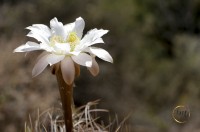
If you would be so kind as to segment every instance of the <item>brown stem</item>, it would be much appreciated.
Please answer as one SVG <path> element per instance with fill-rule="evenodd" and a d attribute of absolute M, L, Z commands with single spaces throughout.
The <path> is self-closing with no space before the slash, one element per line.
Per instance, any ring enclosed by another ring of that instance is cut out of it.
<path fill-rule="evenodd" d="M 55 68 L 53 70 L 57 78 L 58 86 L 59 86 L 59 90 L 61 98 L 62 105 L 64 112 L 64 116 L 66 131 L 68 132 L 72 132 L 73 130 L 72 112 L 72 108 L 71 107 L 75 104 L 72 104 L 73 98 L 73 83 L 69 85 L 66 83 L 65 82 L 63 78 L 61 70 L 60 65 L 57 64 L 57 65 L 53 67 Z"/>

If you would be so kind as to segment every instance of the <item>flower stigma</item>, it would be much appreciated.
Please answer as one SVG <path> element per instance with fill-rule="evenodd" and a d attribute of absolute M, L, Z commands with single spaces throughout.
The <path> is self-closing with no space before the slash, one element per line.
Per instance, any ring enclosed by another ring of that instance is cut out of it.
<path fill-rule="evenodd" d="M 74 50 L 76 46 L 80 41 L 80 40 L 76 33 L 75 32 L 71 32 L 71 34 L 70 32 L 66 40 L 70 45 L 71 50 L 69 51 L 74 51 Z"/>

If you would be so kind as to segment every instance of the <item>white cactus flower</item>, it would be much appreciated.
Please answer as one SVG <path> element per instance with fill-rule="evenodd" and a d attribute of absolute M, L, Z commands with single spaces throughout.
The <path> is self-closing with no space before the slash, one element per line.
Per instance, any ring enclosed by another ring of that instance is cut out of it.
<path fill-rule="evenodd" d="M 84 18 L 78 17 L 75 22 L 68 24 L 64 25 L 55 18 L 50 21 L 50 29 L 48 26 L 41 24 L 34 24 L 26 28 L 31 31 L 26 36 L 34 38 L 40 42 L 38 43 L 29 41 L 25 44 L 20 46 L 13 51 L 16 52 L 28 52 L 36 50 L 45 50 L 38 58 L 38 60 L 33 69 L 32 73 L 33 77 L 39 75 L 49 64 L 50 66 L 57 63 L 61 62 L 61 68 L 62 74 L 64 79 L 67 84 L 71 84 L 74 80 L 75 74 L 75 70 L 74 63 L 84 66 L 88 68 L 92 75 L 96 76 L 99 72 L 99 68 L 98 64 L 95 59 L 95 55 L 96 56 L 104 60 L 112 63 L 113 61 L 112 57 L 106 50 L 91 46 L 98 43 L 104 43 L 101 37 L 109 31 L 101 29 L 99 30 L 95 28 L 91 30 L 83 37 L 82 36 L 85 25 Z"/>

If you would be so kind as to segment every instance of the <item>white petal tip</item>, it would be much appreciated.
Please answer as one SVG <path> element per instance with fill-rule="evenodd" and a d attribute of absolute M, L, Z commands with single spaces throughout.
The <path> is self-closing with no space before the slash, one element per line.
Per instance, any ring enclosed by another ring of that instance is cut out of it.
<path fill-rule="evenodd" d="M 113 63 L 114 63 L 113 59 L 112 59 L 108 62 Z"/>
<path fill-rule="evenodd" d="M 39 75 L 41 73 L 37 72 L 36 68 L 35 70 L 35 66 L 32 71 L 32 78 L 33 78 Z"/>
<path fill-rule="evenodd" d="M 20 47 L 19 47 L 15 49 L 14 48 L 13 53 L 19 52 L 23 52 L 22 48 Z"/>
<path fill-rule="evenodd" d="M 108 60 L 103 60 L 113 64 L 114 63 L 112 59 Z"/>
<path fill-rule="evenodd" d="M 32 74 L 32 78 L 35 78 L 37 76 L 33 75 Z"/>
<path fill-rule="evenodd" d="M 77 20 L 83 20 L 83 18 L 82 17 L 78 17 L 78 18 L 75 19 Z"/>
<path fill-rule="evenodd" d="M 17 48 L 13 50 L 13 54 L 14 53 L 18 52 L 18 48 Z"/>
<path fill-rule="evenodd" d="M 56 20 L 57 22 L 57 17 L 53 17 L 55 18 L 52 18 L 52 20 Z"/>
<path fill-rule="evenodd" d="M 105 58 L 100 58 L 103 59 L 105 61 L 109 62 L 110 63 L 114 63 L 113 58 L 108 54 L 109 55 Z"/>
<path fill-rule="evenodd" d="M 32 72 L 32 78 L 34 78 L 40 74 L 41 72 L 36 71 L 38 70 L 33 69 Z"/>
<path fill-rule="evenodd" d="M 32 71 L 32 78 L 35 78 L 37 75 L 35 71 Z"/>
<path fill-rule="evenodd" d="M 87 61 L 86 63 L 86 67 L 92 67 L 92 61 Z"/>
<path fill-rule="evenodd" d="M 109 32 L 109 30 L 104 30 L 105 32 L 105 34 Z"/>
<path fill-rule="evenodd" d="M 90 47 L 90 50 L 92 53 L 93 54 L 105 61 L 112 63 L 113 63 L 113 59 L 111 55 L 105 50 L 100 48 L 92 47 Z"/>

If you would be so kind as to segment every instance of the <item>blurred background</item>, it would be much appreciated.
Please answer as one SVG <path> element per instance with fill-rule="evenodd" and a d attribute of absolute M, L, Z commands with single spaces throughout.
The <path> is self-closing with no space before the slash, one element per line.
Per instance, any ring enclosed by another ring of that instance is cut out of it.
<path fill-rule="evenodd" d="M 113 56 L 114 64 L 106 63 L 99 59 L 97 60 L 100 65 L 100 74 L 94 78 L 85 67 L 81 67 L 81 75 L 76 81 L 76 86 L 74 90 L 75 105 L 80 106 L 97 99 L 101 99 L 100 103 L 98 107 L 108 109 L 111 115 L 116 113 L 121 121 L 131 112 L 128 122 L 134 132 L 186 132 L 191 131 L 195 132 L 200 131 L 200 86 L 200 0 L 94 0 L 1 0 L 0 3 L 0 102 L 0 132 L 16 132 L 24 130 L 24 125 L 30 115 L 39 109 L 42 112 L 49 108 L 56 107 L 60 104 L 58 89 L 55 76 L 51 74 L 50 69 L 45 69 L 44 72 L 35 78 L 31 78 L 31 72 L 39 52 L 30 53 L 25 57 L 25 53 L 13 53 L 13 50 L 20 45 L 31 39 L 25 36 L 28 32 L 25 27 L 38 23 L 49 25 L 49 21 L 54 17 L 65 24 L 73 22 L 79 16 L 85 18 L 86 26 L 84 33 L 93 28 L 101 28 L 111 30 L 108 34 L 103 37 L 106 44 L 97 45 L 104 48 Z M 172 118 L 172 110 L 179 105 L 186 105 L 190 110 L 191 116 L 188 122 L 183 124 L 176 123 Z"/>

